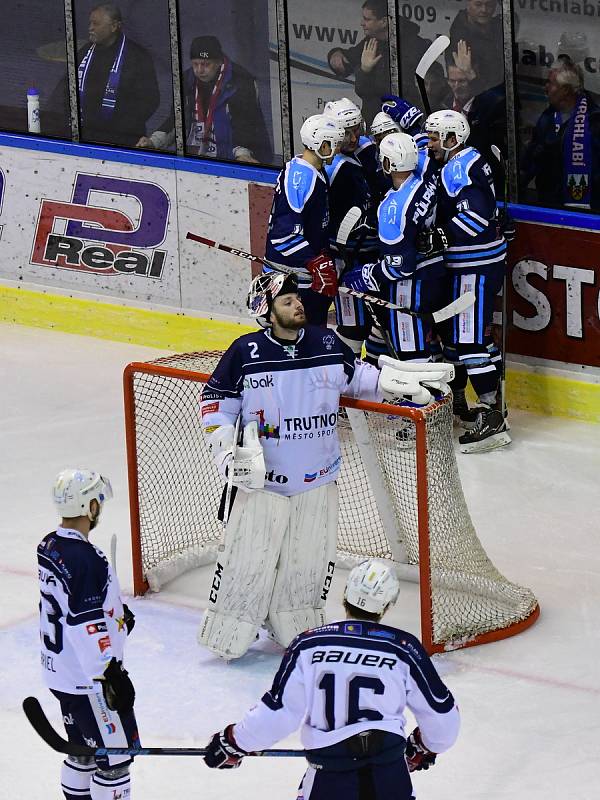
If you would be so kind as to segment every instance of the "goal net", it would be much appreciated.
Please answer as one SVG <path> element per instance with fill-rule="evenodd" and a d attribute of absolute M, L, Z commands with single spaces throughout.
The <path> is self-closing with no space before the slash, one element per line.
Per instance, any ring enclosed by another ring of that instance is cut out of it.
<path fill-rule="evenodd" d="M 394 560 L 402 578 L 420 581 L 421 639 L 430 653 L 506 638 L 533 624 L 540 611 L 533 592 L 506 579 L 490 561 L 473 527 L 460 483 L 452 436 L 453 418 L 451 397 L 421 410 L 342 398 L 338 425 L 343 462 L 339 479 L 340 509 L 337 556 L 349 562 L 375 556 Z M 223 528 L 217 517 L 223 486 L 201 433 L 200 394 L 221 353 L 204 352 L 171 356 L 146 363 L 132 363 L 125 369 L 124 384 L 135 592 L 156 591 L 178 575 L 214 560 Z"/>

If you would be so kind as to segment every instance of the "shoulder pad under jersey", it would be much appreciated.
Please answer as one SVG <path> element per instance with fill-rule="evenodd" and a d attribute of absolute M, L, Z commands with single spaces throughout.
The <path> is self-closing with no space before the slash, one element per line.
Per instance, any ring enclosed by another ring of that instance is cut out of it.
<path fill-rule="evenodd" d="M 355 151 L 355 155 L 365 150 L 370 147 L 375 149 L 375 144 L 371 138 L 363 135 L 359 137 L 358 145 Z"/>
<path fill-rule="evenodd" d="M 386 243 L 391 244 L 398 242 L 404 234 L 407 213 L 412 197 L 422 182 L 419 177 L 414 176 L 407 180 L 398 190 L 390 190 L 380 205 L 378 212 L 378 227 L 380 240 Z"/>
<path fill-rule="evenodd" d="M 470 169 L 480 156 L 479 152 L 473 148 L 467 148 L 456 157 L 447 162 L 444 166 L 441 173 L 443 186 L 449 196 L 456 196 L 463 189 L 472 183 L 469 173 Z"/>
<path fill-rule="evenodd" d="M 288 164 L 286 168 L 284 180 L 284 188 L 287 200 L 293 211 L 298 212 L 302 211 L 306 203 L 312 194 L 317 180 L 319 176 L 317 170 L 301 158 L 293 158 Z"/>

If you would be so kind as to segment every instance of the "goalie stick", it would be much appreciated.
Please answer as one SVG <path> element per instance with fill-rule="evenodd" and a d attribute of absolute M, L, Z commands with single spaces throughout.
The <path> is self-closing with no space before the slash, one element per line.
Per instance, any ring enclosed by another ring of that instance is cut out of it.
<path fill-rule="evenodd" d="M 435 39 L 420 60 L 415 70 L 415 74 L 416 80 L 424 107 L 426 117 L 430 115 L 432 110 L 430 105 L 425 82 L 425 78 L 427 73 L 433 64 L 446 49 L 450 43 L 450 38 L 444 34 Z"/>
<path fill-rule="evenodd" d="M 440 322 L 450 318 L 464 311 L 474 305 L 475 297 L 474 292 L 466 292 L 453 302 L 433 313 L 418 312 L 389 302 L 372 295 L 350 289 L 346 287 L 338 287 L 338 292 L 369 301 L 369 303 L 411 315 L 430 322 Z M 264 264 L 278 271 L 290 274 L 296 272 L 291 268 L 276 264 L 242 250 L 223 244 L 188 231 L 185 238 L 251 261 Z"/>
<path fill-rule="evenodd" d="M 175 747 L 126 748 L 128 747 L 98 748 L 71 742 L 63 737 L 56 731 L 47 718 L 37 698 L 33 697 L 26 697 L 23 702 L 23 709 L 28 720 L 40 737 L 54 750 L 60 753 L 73 756 L 89 756 L 94 757 L 116 755 L 143 756 L 147 755 L 156 756 L 205 756 L 207 748 Z M 249 756 L 272 757 L 298 757 L 305 756 L 305 750 L 277 749 L 271 749 L 248 754 Z"/>

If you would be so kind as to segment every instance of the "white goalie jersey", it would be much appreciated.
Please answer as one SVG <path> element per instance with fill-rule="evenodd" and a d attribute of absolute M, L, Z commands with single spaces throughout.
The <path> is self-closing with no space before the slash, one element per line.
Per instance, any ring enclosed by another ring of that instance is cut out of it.
<path fill-rule="evenodd" d="M 420 642 L 409 633 L 374 622 L 347 620 L 304 632 L 295 639 L 286 652 L 271 688 L 234 728 L 234 737 L 239 747 L 248 752 L 266 749 L 301 726 L 301 740 L 307 751 L 327 747 L 368 729 L 379 729 L 405 737 L 405 710 L 409 709 L 415 716 L 425 745 L 433 752 L 440 753 L 450 748 L 457 738 L 460 723 L 458 709 L 451 693 L 442 681 Z"/>

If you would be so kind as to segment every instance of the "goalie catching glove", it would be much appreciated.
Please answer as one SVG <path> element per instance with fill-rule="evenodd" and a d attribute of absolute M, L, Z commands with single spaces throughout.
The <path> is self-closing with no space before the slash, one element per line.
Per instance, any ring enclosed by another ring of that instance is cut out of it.
<path fill-rule="evenodd" d="M 388 356 L 383 355 L 378 358 L 381 371 L 379 378 L 379 388 L 388 400 L 404 399 L 418 406 L 424 406 L 436 401 L 449 394 L 451 390 L 448 384 L 454 379 L 454 365 L 444 363 L 425 363 L 403 362 Z"/>
<path fill-rule="evenodd" d="M 310 288 L 317 293 L 330 297 L 335 297 L 337 293 L 337 274 L 335 265 L 330 256 L 325 253 L 321 253 L 308 261 L 305 266 L 312 276 L 312 282 Z"/>
<path fill-rule="evenodd" d="M 233 725 L 229 724 L 223 731 L 214 734 L 207 746 L 204 761 L 209 768 L 218 769 L 230 769 L 239 767 L 244 756 L 249 754 L 245 751 L 240 749 L 235 741 L 233 734 Z"/>
<path fill-rule="evenodd" d="M 263 450 L 259 440 L 257 421 L 252 421 L 245 426 L 242 446 L 235 447 L 233 425 L 220 426 L 210 437 L 209 446 L 219 473 L 224 481 L 228 482 L 229 470 L 233 469 L 232 485 L 248 492 L 264 488 L 265 476 L 265 466 Z"/>
<path fill-rule="evenodd" d="M 436 754 L 428 749 L 423 743 L 419 727 L 416 727 L 407 739 L 405 753 L 408 768 L 410 772 L 422 770 L 426 770 L 435 763 L 436 758 Z"/>

